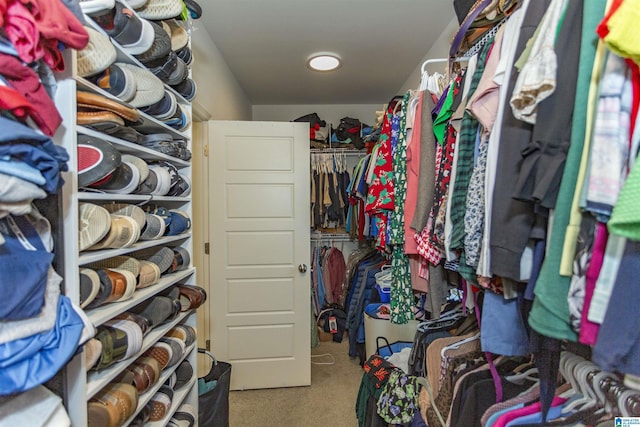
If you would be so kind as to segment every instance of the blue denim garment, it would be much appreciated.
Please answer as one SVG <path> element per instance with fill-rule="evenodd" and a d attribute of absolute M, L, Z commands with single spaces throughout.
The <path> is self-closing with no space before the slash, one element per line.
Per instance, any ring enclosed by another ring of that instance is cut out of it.
<path fill-rule="evenodd" d="M 0 172 L 5 174 L 14 176 L 37 185 L 42 186 L 46 184 L 46 180 L 40 171 L 36 168 L 22 161 L 13 159 L 9 156 L 0 157 Z"/>
<path fill-rule="evenodd" d="M 49 268 L 53 259 L 53 254 L 46 250 L 40 237 L 35 228 L 28 219 L 22 216 L 15 217 L 10 215 L 0 220 L 0 229 L 4 242 L 0 247 L 0 301 L 0 320 L 20 320 L 38 315 L 41 311 L 44 301 L 44 295 L 47 282 Z"/>
<path fill-rule="evenodd" d="M 640 306 L 640 293 L 637 286 L 640 273 L 640 243 L 628 240 L 624 252 L 604 320 L 599 330 L 597 341 L 593 349 L 592 360 L 604 370 L 612 372 L 621 372 L 627 374 L 640 375 L 640 316 L 637 315 L 637 311 Z"/>
<path fill-rule="evenodd" d="M 521 356 L 529 354 L 529 348 L 528 337 L 520 309 L 519 298 L 515 298 L 510 300 L 505 300 L 503 296 L 490 292 L 485 292 L 484 300 L 482 310 L 481 335 L 481 345 L 483 351 L 508 356 Z"/>
<path fill-rule="evenodd" d="M 60 177 L 60 172 L 68 170 L 68 165 L 69 155 L 63 147 L 55 145 L 48 136 L 38 133 L 32 129 L 8 118 L 0 116 L 0 136 L 0 157 L 10 156 L 14 159 L 23 161 L 29 165 L 38 169 L 44 176 L 46 183 L 43 187 L 48 193 L 54 193 L 62 186 L 63 181 Z"/>
<path fill-rule="evenodd" d="M 51 330 L 25 338 L 13 341 L 0 345 L 0 395 L 22 392 L 48 381 L 67 363 L 76 352 L 84 325 L 82 320 L 73 308 L 70 299 L 62 295 L 59 299 L 55 326 Z"/>

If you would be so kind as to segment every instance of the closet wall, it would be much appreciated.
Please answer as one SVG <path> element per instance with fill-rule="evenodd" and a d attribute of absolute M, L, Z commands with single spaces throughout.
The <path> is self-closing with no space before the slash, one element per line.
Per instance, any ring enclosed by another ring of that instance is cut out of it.
<path fill-rule="evenodd" d="M 193 55 L 197 59 L 193 67 L 193 79 L 198 83 L 198 95 L 193 104 L 198 104 L 211 115 L 211 119 L 220 120 L 251 120 L 251 104 L 243 88 L 240 86 L 208 32 L 203 28 L 201 23 L 195 21 L 192 36 L 192 43 Z"/>
<path fill-rule="evenodd" d="M 454 17 L 444 29 L 441 34 L 432 46 L 423 59 L 409 76 L 403 85 L 398 91 L 398 94 L 406 93 L 409 89 L 415 89 L 419 87 L 421 76 L 421 66 L 424 61 L 428 59 L 441 58 L 447 58 L 449 54 L 449 49 L 451 41 L 459 26 L 457 19 Z M 433 72 L 437 71 L 443 73 L 447 70 L 445 64 L 430 65 L 427 71 Z"/>
<path fill-rule="evenodd" d="M 342 118 L 347 116 L 357 118 L 362 122 L 370 125 L 374 124 L 376 110 L 382 110 L 383 99 L 380 104 L 340 104 L 314 105 L 310 104 L 306 105 L 254 105 L 252 108 L 252 120 L 257 121 L 289 121 L 306 114 L 316 112 L 322 120 L 337 126 Z"/>

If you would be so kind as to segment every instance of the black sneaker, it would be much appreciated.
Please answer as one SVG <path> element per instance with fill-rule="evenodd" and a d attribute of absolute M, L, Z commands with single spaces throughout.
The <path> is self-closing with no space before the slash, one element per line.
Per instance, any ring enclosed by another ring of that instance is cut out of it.
<path fill-rule="evenodd" d="M 197 88 L 195 82 L 190 78 L 186 78 L 183 82 L 179 84 L 172 87 L 181 95 L 188 101 L 191 101 L 196 96 Z"/>
<path fill-rule="evenodd" d="M 190 65 L 192 61 L 192 54 L 191 49 L 187 46 L 184 47 L 176 51 L 177 56 L 184 61 L 186 65 Z"/>
<path fill-rule="evenodd" d="M 171 39 L 169 34 L 159 25 L 153 22 L 150 22 L 154 31 L 154 40 L 149 49 L 140 55 L 136 55 L 136 58 L 142 62 L 146 67 L 157 66 L 156 62 L 166 57 L 171 51 Z"/>
<path fill-rule="evenodd" d="M 123 68 L 116 64 L 112 64 L 111 66 L 101 73 L 89 79 L 99 87 L 123 101 L 128 102 L 133 99 L 136 93 L 136 82 L 130 70 Z"/>

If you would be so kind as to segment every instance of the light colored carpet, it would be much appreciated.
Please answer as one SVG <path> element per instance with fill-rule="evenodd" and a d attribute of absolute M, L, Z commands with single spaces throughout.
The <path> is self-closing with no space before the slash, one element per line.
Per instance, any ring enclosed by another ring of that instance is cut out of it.
<path fill-rule="evenodd" d="M 348 339 L 346 335 L 342 343 L 323 342 L 311 351 L 312 355 L 331 353 L 337 362 L 333 365 L 320 365 L 312 364 L 311 373 L 311 386 L 275 389 L 236 391 L 230 392 L 230 427 L 270 427 L 274 426 L 289 427 L 357 427 L 358 423 L 355 414 L 355 404 L 363 371 L 358 363 L 358 359 L 350 359 L 348 355 Z M 311 358 L 315 363 L 330 360 L 326 357 Z"/>

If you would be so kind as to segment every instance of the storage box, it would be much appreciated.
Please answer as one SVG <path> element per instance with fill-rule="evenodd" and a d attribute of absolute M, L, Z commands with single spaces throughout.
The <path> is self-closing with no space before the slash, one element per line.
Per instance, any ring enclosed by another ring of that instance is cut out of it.
<path fill-rule="evenodd" d="M 391 302 L 390 301 L 390 288 L 384 288 L 379 286 L 381 285 L 377 284 L 375 286 L 379 294 L 380 298 L 380 302 L 385 303 Z"/>
<path fill-rule="evenodd" d="M 365 342 L 366 357 L 367 359 L 372 355 L 376 353 L 376 341 L 377 337 L 385 337 L 390 343 L 402 341 L 409 342 L 413 342 L 419 321 L 415 320 L 411 320 L 406 324 L 393 324 L 388 320 L 375 318 L 364 312 Z"/>

